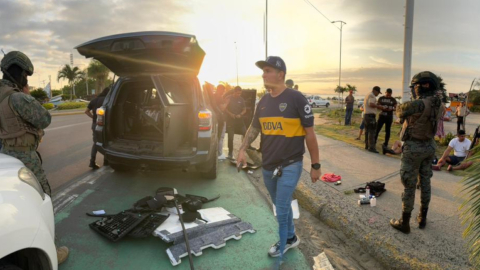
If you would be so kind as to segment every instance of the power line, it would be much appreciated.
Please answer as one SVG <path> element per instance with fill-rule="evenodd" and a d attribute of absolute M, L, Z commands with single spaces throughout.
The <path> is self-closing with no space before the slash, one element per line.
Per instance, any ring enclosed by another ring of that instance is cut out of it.
<path fill-rule="evenodd" d="M 318 9 L 310 2 L 308 0 L 304 0 L 304 2 L 305 2 L 315 9 L 315 10 L 323 16 L 327 21 L 331 23 L 332 21 L 328 18 Z M 340 28 L 333 24 L 331 24 L 335 27 L 340 30 Z"/>

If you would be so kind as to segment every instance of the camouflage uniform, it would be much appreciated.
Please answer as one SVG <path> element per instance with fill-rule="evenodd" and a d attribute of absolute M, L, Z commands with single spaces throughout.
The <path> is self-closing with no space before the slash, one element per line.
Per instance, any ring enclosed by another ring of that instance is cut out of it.
<path fill-rule="evenodd" d="M 20 92 L 16 92 L 10 96 L 10 105 L 15 112 L 26 122 L 38 129 L 44 129 L 51 123 L 51 114 L 44 108 L 31 96 Z M 3 147 L 1 152 L 21 160 L 25 165 L 28 168 L 34 173 L 41 185 L 45 193 L 51 196 L 51 189 L 42 166 L 40 158 L 36 151 L 41 138 L 37 138 L 34 144 L 26 146 L 21 149 L 18 147 L 10 147 L 5 139 L 3 142 Z M 5 87 L 5 86 L 18 89 L 16 85 L 7 80 L 0 80 L 0 87 Z"/>
<path fill-rule="evenodd" d="M 402 195 L 402 208 L 404 213 L 411 213 L 414 207 L 415 194 L 417 182 L 420 182 L 421 188 L 421 202 L 422 208 L 428 208 L 431 196 L 431 189 L 430 180 L 433 174 L 432 173 L 431 163 L 435 155 L 436 144 L 433 138 L 427 141 L 422 141 L 411 139 L 406 139 L 403 144 L 400 174 L 402 183 L 405 189 Z M 404 119 L 414 114 L 423 112 L 425 107 L 422 100 L 416 100 L 411 102 L 407 102 L 401 105 L 397 109 L 397 114 L 400 118 Z"/>

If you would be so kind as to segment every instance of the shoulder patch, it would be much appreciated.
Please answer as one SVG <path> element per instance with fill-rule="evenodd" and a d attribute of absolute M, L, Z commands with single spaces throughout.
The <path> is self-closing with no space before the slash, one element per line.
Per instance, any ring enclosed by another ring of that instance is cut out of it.
<path fill-rule="evenodd" d="M 306 104 L 304 108 L 304 110 L 306 114 L 310 114 L 311 112 L 311 108 L 309 104 Z"/>

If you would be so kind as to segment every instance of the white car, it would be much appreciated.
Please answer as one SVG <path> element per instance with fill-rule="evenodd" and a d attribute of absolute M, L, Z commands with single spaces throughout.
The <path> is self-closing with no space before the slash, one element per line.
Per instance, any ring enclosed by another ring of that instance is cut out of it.
<path fill-rule="evenodd" d="M 309 103 L 312 107 L 317 107 L 324 106 L 328 108 L 330 105 L 329 101 L 317 95 L 312 95 L 314 96 L 308 96 L 307 99 Z"/>
<path fill-rule="evenodd" d="M 0 154 L 0 269 L 5 270 L 28 269 L 55 270 L 58 269 L 56 249 L 54 241 L 54 215 L 52 202 L 50 197 L 44 193 L 40 184 L 33 173 L 19 160 L 4 154 Z"/>

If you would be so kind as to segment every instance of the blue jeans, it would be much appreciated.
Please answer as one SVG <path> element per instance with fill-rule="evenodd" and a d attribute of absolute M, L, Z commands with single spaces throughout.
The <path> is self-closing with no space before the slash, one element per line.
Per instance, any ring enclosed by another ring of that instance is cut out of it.
<path fill-rule="evenodd" d="M 353 111 L 353 108 L 347 108 L 346 110 L 345 121 L 345 125 L 350 125 L 351 123 L 351 119 Z"/>
<path fill-rule="evenodd" d="M 279 226 L 280 247 L 280 251 L 282 255 L 288 238 L 291 238 L 295 236 L 295 230 L 293 220 L 293 212 L 291 205 L 292 196 L 300 177 L 303 167 L 302 161 L 298 161 L 283 168 L 281 177 L 274 177 L 272 180 L 273 171 L 262 169 L 265 186 L 269 192 L 272 201 L 276 207 L 277 219 Z"/>

